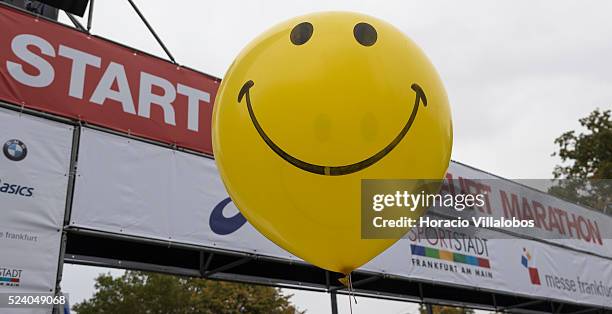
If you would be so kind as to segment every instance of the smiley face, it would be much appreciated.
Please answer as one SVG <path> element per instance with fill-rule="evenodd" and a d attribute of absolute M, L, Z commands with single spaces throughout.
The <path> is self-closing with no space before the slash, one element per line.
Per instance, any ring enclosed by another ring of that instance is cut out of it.
<path fill-rule="evenodd" d="M 241 52 L 226 74 L 215 102 L 213 117 L 213 147 L 220 174 L 233 200 L 249 222 L 276 244 L 307 261 L 333 271 L 345 272 L 366 262 L 396 240 L 363 240 L 360 235 L 360 188 L 362 179 L 439 179 L 444 175 L 449 161 L 452 142 L 452 126 L 448 101 L 442 84 L 434 68 L 420 49 L 400 31 L 386 22 L 364 15 L 342 12 L 328 12 L 302 16 L 280 24 L 258 37 Z"/>
<path fill-rule="evenodd" d="M 322 175 L 344 175 L 359 171 L 377 162 L 385 156 L 399 144 L 409 130 L 413 122 L 417 115 L 420 100 L 422 100 L 424 105 L 427 106 L 427 101 L 423 91 L 417 84 L 412 84 L 412 88 L 416 93 L 414 105 L 409 118 L 406 124 L 392 142 L 370 157 L 359 162 L 347 165 L 339 166 L 329 166 L 317 165 L 303 161 L 290 155 L 272 141 L 258 122 L 251 103 L 249 89 L 254 86 L 254 82 L 250 80 L 243 85 L 238 96 L 238 102 L 241 102 L 246 94 L 246 102 L 248 109 L 249 115 L 253 124 L 257 131 L 264 141 L 275 153 L 288 162 L 296 167 L 309 172 Z"/>

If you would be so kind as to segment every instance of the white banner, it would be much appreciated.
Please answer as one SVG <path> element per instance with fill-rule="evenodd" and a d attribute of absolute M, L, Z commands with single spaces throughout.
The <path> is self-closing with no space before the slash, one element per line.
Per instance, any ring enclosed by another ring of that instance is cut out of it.
<path fill-rule="evenodd" d="M 83 128 L 79 152 L 79 163 L 71 221 L 72 226 L 122 234 L 185 243 L 297 260 L 298 259 L 270 242 L 245 221 L 229 199 L 218 174 L 213 160 L 164 148 L 90 129 Z M 426 230 L 414 229 L 407 236 L 361 269 L 406 277 L 505 292 L 611 307 L 612 301 L 612 263 L 607 259 L 524 239 L 503 237 L 493 231 L 478 232 L 478 236 L 460 236 L 448 230 L 434 228 Z M 515 193 L 519 199 L 525 197 L 568 210 L 597 221 L 601 229 L 610 228 L 610 218 L 570 204 L 508 181 L 495 179 L 500 186 L 492 186 L 491 191 L 499 194 L 499 190 Z M 469 171 L 482 175 L 488 175 L 454 162 L 449 171 L 452 175 L 479 178 Z M 602 238 L 602 244 L 575 239 L 584 242 L 581 248 L 596 253 L 607 253 L 609 239 Z M 502 215 L 503 208 L 499 197 L 490 201 L 494 208 L 488 216 Z M 431 238 L 431 232 L 444 235 Z"/>
<path fill-rule="evenodd" d="M 70 225 L 97 230 L 220 248 L 286 258 L 296 258 L 269 241 L 248 224 L 228 197 L 217 171 L 214 160 L 172 150 L 82 127 L 79 151 L 79 160 Z"/>
<path fill-rule="evenodd" d="M 0 253 L 0 293 L 54 293 L 58 266 L 69 171 L 73 129 L 69 126 L 29 116 L 0 108 L 0 187 Z M 19 310 L 18 313 L 42 311 L 40 310 Z M 3 313 L 11 311 L 2 309 Z"/>
<path fill-rule="evenodd" d="M 536 227 L 527 229 L 513 228 L 505 228 L 505 230 L 554 243 L 612 258 L 612 217 L 596 211 L 588 209 L 560 199 L 526 186 L 536 186 L 540 189 L 544 189 L 546 180 L 519 180 L 521 184 L 494 176 L 488 173 L 458 163 L 452 162 L 447 173 L 447 182 L 453 182 L 455 192 L 462 190 L 473 194 L 487 193 L 485 205 L 471 213 L 463 213 L 469 216 L 504 218 L 509 219 L 516 218 L 522 220 L 533 219 Z"/>
<path fill-rule="evenodd" d="M 439 228 L 413 228 L 405 239 L 400 240 L 390 248 L 367 264 L 362 269 L 440 283 L 445 282 L 449 284 L 516 294 L 528 297 L 539 297 L 612 308 L 612 264 L 610 260 L 534 241 L 517 238 L 508 239 L 493 231 L 478 232 L 478 236 L 460 235 L 454 230 Z"/>

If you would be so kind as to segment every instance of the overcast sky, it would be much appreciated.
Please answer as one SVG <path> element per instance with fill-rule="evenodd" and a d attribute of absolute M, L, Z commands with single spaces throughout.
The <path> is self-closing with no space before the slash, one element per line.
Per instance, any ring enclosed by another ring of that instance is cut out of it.
<path fill-rule="evenodd" d="M 136 0 L 137 4 L 164 41 L 179 63 L 222 78 L 227 68 L 237 54 L 251 39 L 271 26 L 294 16 L 317 11 L 344 10 L 360 12 L 386 20 L 401 29 L 424 50 L 438 70 L 446 87 L 453 113 L 454 127 L 453 159 L 507 178 L 549 178 L 557 159 L 549 155 L 556 149 L 552 141 L 564 131 L 579 128 L 577 120 L 595 109 L 612 107 L 612 2 L 606 1 L 323 1 L 152 1 Z M 125 0 L 96 1 L 92 33 L 162 56 L 163 52 Z M 93 291 L 93 276 L 106 269 L 66 265 L 64 275 L 63 289 L 78 300 L 90 296 Z M 415 306 L 396 302 L 371 301 L 358 303 L 353 313 L 403 313 L 414 310 Z M 329 312 L 328 295 L 301 292 L 293 300 L 301 308 L 313 313 Z M 345 312 L 349 302 L 343 296 L 339 304 Z"/>

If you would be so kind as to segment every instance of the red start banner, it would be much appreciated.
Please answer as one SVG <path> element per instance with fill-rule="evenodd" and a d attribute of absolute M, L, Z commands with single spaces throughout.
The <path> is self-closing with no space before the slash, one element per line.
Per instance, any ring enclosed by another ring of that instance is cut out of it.
<path fill-rule="evenodd" d="M 0 100 L 21 106 L 51 113 L 147 138 L 212 155 L 211 132 L 212 107 L 220 83 L 220 79 L 191 70 L 141 52 L 65 26 L 52 22 L 0 4 Z"/>

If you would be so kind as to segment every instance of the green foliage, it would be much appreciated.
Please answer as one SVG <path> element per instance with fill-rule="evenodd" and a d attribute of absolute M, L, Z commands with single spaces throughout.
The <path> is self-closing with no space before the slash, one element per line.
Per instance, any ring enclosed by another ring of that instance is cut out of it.
<path fill-rule="evenodd" d="M 601 111 L 597 108 L 589 116 L 579 119 L 580 124 L 587 129 L 587 133 L 581 133 L 577 135 L 575 131 L 569 131 L 564 133 L 554 141 L 559 146 L 559 150 L 552 155 L 558 155 L 563 162 L 572 161 L 571 165 L 561 166 L 556 166 L 553 173 L 556 178 L 579 178 L 608 179 L 612 179 L 612 114 L 610 110 Z"/>
<path fill-rule="evenodd" d="M 552 173 L 556 179 L 564 179 L 558 181 L 558 185 L 550 188 L 549 192 L 560 197 L 604 211 L 612 201 L 611 197 L 612 193 L 612 145 L 612 114 L 610 110 L 601 111 L 596 109 L 586 117 L 579 119 L 581 126 L 585 128 L 586 132 L 577 134 L 576 131 L 569 131 L 564 133 L 555 140 L 559 150 L 552 155 L 559 155 L 564 165 L 557 165 Z"/>
<path fill-rule="evenodd" d="M 192 313 L 205 314 L 228 314 L 238 313 L 271 314 L 291 314 L 298 313 L 289 300 L 292 296 L 285 296 L 281 294 L 279 289 L 268 287 L 208 280 L 134 271 L 127 271 L 123 276 L 115 278 L 108 274 L 101 274 L 96 280 L 95 287 L 96 291 L 93 297 L 73 306 L 73 310 L 81 314 L 102 314 L 106 313 L 121 314 L 188 314 Z"/>
<path fill-rule="evenodd" d="M 475 314 L 474 310 L 466 308 L 456 307 L 446 306 L 436 305 L 432 305 L 432 310 L 433 314 Z M 419 313 L 422 314 L 428 314 L 427 309 L 425 305 L 422 303 L 419 307 Z"/>

